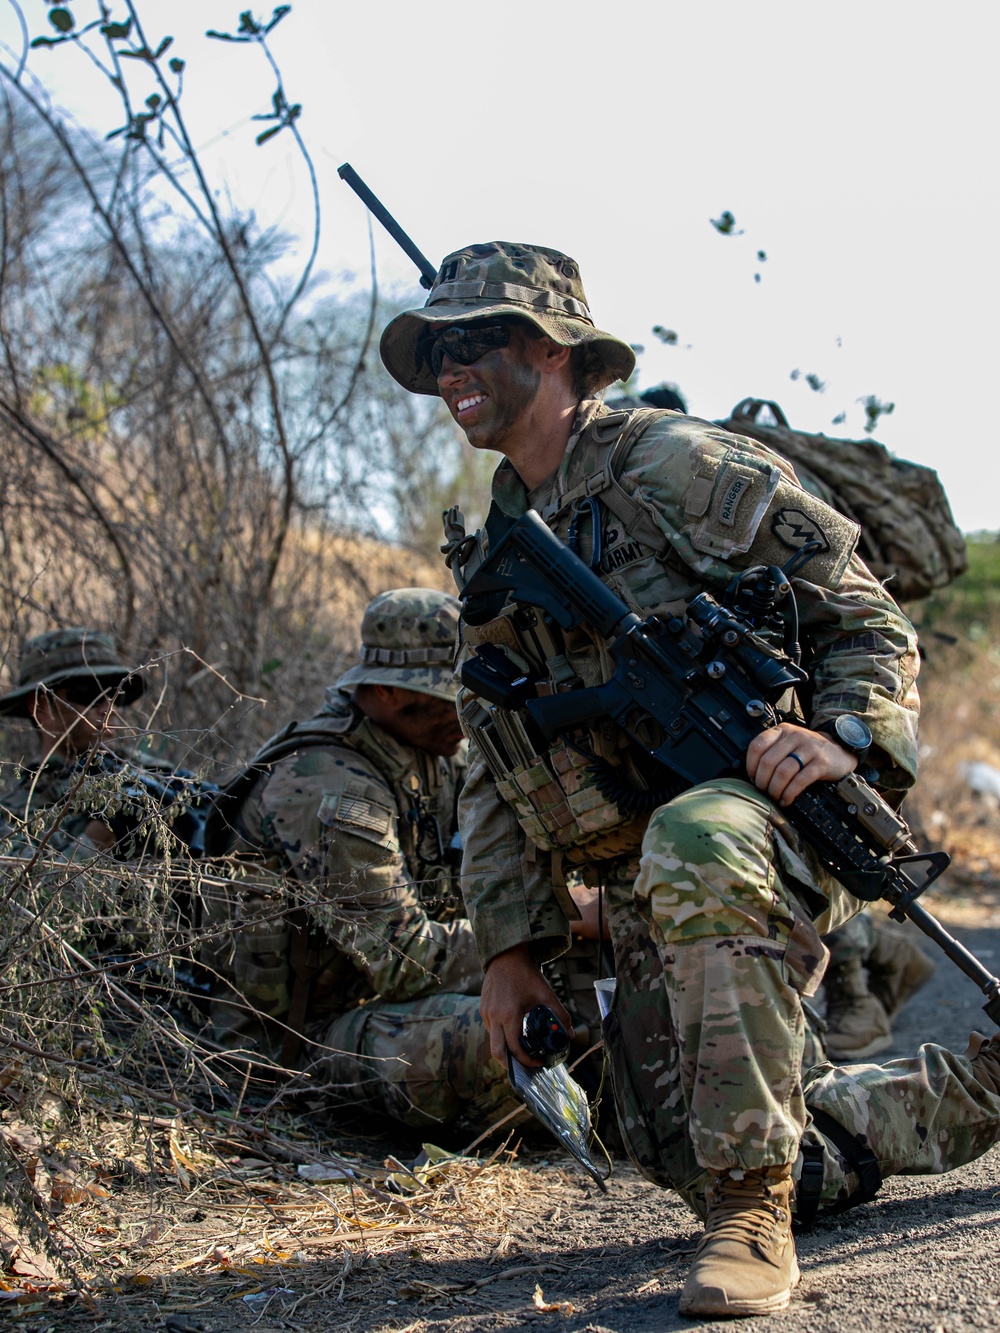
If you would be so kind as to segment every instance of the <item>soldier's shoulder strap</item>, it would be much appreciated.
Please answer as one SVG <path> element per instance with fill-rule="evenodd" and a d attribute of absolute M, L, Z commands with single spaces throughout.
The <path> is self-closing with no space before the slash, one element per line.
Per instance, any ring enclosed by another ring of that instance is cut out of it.
<path fill-rule="evenodd" d="M 270 772 L 275 764 L 304 748 L 341 743 L 348 739 L 350 729 L 341 718 L 316 717 L 303 722 L 293 721 L 263 744 L 245 768 L 238 773 L 215 795 L 205 828 L 205 855 L 210 858 L 224 856 L 232 847 L 237 834 L 237 821 L 242 808 L 259 779 Z"/>
<path fill-rule="evenodd" d="M 597 496 L 622 524 L 630 536 L 662 557 L 671 549 L 669 541 L 656 522 L 652 512 L 639 495 L 627 491 L 620 482 L 620 477 L 632 447 L 654 418 L 663 415 L 659 409 L 646 408 L 612 413 L 597 418 L 583 432 L 581 442 L 587 440 L 605 452 L 602 466 L 569 490 L 559 495 L 543 509 L 541 516 L 546 523 L 556 520 L 579 500 Z"/>

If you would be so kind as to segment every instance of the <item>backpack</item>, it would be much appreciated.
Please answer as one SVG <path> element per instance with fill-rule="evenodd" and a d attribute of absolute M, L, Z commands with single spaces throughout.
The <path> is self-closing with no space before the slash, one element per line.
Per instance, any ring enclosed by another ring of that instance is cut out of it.
<path fill-rule="evenodd" d="M 803 487 L 861 526 L 858 552 L 878 580 L 887 582 L 896 602 L 919 599 L 952 582 L 969 567 L 965 539 L 955 523 L 943 488 L 934 469 L 893 457 L 884 446 L 873 440 L 841 440 L 792 430 L 778 404 L 748 397 L 735 406 L 729 419 L 718 423 L 728 430 L 751 437 L 791 461 Z M 775 425 L 762 425 L 757 418 L 765 406 L 774 417 Z"/>
<path fill-rule="evenodd" d="M 238 842 L 237 821 L 243 805 L 260 777 L 269 773 L 273 764 L 304 747 L 328 745 L 343 738 L 342 728 L 335 728 L 316 719 L 306 722 L 293 721 L 266 742 L 245 767 L 216 793 L 206 819 L 204 831 L 204 855 L 210 859 L 225 857 Z"/>

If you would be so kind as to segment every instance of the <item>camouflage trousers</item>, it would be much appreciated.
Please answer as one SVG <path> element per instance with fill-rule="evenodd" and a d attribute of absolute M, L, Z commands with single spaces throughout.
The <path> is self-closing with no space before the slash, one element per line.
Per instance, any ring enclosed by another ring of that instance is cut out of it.
<path fill-rule="evenodd" d="M 449 993 L 401 1003 L 374 1002 L 340 1015 L 326 1031 L 322 1052 L 310 1070 L 334 1104 L 370 1110 L 419 1128 L 452 1123 L 462 1129 L 481 1130 L 519 1104 L 512 1093 L 505 1070 L 492 1060 L 488 1035 L 480 1013 L 479 997 Z"/>
<path fill-rule="evenodd" d="M 608 913 L 615 949 L 617 992 L 604 1027 L 619 1118 L 631 1157 L 648 1178 L 678 1190 L 699 1213 L 708 1171 L 792 1163 L 801 1174 L 801 1144 L 814 1142 L 823 1155 L 822 1207 L 843 1203 L 857 1189 L 853 1162 L 810 1125 L 810 1109 L 825 1111 L 852 1135 L 862 1135 L 878 1160 L 882 1174 L 943 1172 L 973 1160 L 1000 1138 L 1000 1097 L 979 1083 L 968 1058 L 928 1044 L 912 1060 L 838 1068 L 823 1064 L 801 1076 L 805 1029 L 802 1001 L 820 982 L 827 958 L 816 925 L 841 923 L 858 904 L 814 863 L 769 801 L 744 781 L 726 780 L 694 788 L 658 810 L 650 821 L 636 884 L 608 884 Z M 821 890 L 830 906 L 815 925 L 808 917 L 802 888 Z"/>
<path fill-rule="evenodd" d="M 373 1002 L 339 1016 L 322 1036 L 322 1052 L 310 1070 L 335 1104 L 365 1107 L 418 1128 L 447 1123 L 479 1132 L 520 1104 L 511 1091 L 506 1071 L 492 1059 L 488 1034 L 480 1013 L 478 996 L 444 994 L 402 1003 Z M 584 940 L 546 969 L 549 979 L 573 1016 L 580 1053 L 600 1037 L 600 1022 L 593 982 L 601 973 L 595 945 Z"/>
<path fill-rule="evenodd" d="M 851 920 L 824 937 L 824 942 L 830 954 L 830 966 L 843 966 L 855 961 L 867 962 L 875 948 L 876 938 L 876 928 L 875 923 L 867 911 L 863 911 Z"/>

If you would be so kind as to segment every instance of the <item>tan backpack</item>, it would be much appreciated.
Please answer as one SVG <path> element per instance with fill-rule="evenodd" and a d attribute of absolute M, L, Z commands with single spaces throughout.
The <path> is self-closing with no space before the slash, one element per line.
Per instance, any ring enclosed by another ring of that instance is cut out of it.
<path fill-rule="evenodd" d="M 969 567 L 964 537 L 956 526 L 943 488 L 934 469 L 893 457 L 885 447 L 874 440 L 841 440 L 792 430 L 778 404 L 748 397 L 738 404 L 722 427 L 762 442 L 792 463 L 803 487 L 862 526 L 858 552 L 878 579 L 888 582 L 888 589 L 897 601 L 909 601 L 928 596 L 934 589 L 946 586 Z M 777 425 L 764 425 L 757 420 L 762 409 L 767 407 Z"/>

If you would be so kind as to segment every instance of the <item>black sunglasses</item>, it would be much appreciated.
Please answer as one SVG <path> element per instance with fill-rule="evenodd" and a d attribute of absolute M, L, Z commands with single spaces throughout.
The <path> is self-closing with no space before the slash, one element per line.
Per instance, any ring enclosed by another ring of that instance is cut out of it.
<path fill-rule="evenodd" d="M 418 348 L 418 365 L 426 361 L 435 379 L 439 376 L 445 355 L 449 356 L 453 361 L 464 366 L 471 365 L 487 352 L 507 346 L 510 340 L 511 321 L 502 322 L 498 321 L 482 324 L 455 325 L 441 331 L 431 330 L 421 338 Z"/>
<path fill-rule="evenodd" d="M 53 687 L 53 691 L 68 704 L 85 711 L 99 704 L 105 704 L 110 708 L 117 690 L 111 684 L 103 684 L 97 680 L 82 679 L 60 683 Z"/>

